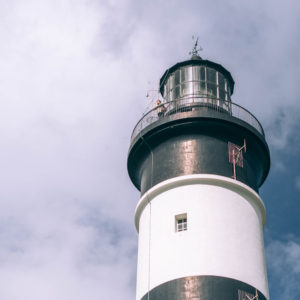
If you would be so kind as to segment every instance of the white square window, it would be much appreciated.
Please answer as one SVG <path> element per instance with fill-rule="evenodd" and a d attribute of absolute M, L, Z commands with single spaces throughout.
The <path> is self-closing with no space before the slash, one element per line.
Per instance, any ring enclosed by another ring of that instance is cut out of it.
<path fill-rule="evenodd" d="M 186 213 L 184 214 L 176 215 L 175 218 L 175 230 L 176 232 L 185 231 L 187 230 L 187 215 Z"/>

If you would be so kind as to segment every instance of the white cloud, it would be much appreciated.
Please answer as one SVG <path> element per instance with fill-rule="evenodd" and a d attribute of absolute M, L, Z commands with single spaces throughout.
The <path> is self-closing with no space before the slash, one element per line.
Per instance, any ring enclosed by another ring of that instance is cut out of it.
<path fill-rule="evenodd" d="M 297 150 L 300 142 L 299 121 L 299 117 L 300 110 L 297 106 L 295 107 L 289 106 L 291 107 L 284 107 L 278 108 L 278 112 L 274 113 L 273 118 L 268 121 L 268 125 L 265 129 L 267 138 L 270 145 L 274 150 L 284 151 L 286 156 L 287 153 L 295 153 Z"/>
<path fill-rule="evenodd" d="M 289 114 L 276 118 L 273 113 L 279 111 L 283 100 L 287 107 L 298 106 L 297 66 L 290 61 L 291 54 L 298 55 L 299 5 L 276 5 L 272 2 L 250 1 L 218 1 L 218 6 L 214 2 L 192 1 L 187 5 L 181 1 L 163 2 L 76 0 L 56 1 L 15 1 L 0 1 L 0 154 L 0 221 L 0 277 L 2 285 L 0 299 L 18 300 L 23 299 L 130 299 L 134 298 L 135 255 L 137 239 L 133 223 L 134 206 L 139 198 L 126 173 L 126 158 L 131 131 L 148 104 L 145 96 L 149 81 L 155 85 L 164 71 L 174 63 L 187 58 L 192 45 L 191 38 L 193 34 L 199 35 L 201 44 L 204 48 L 203 56 L 221 63 L 231 71 L 237 82 L 236 102 L 244 105 L 260 117 L 264 116 L 273 136 L 272 146 L 280 148 L 285 144 L 297 119 L 290 119 Z M 279 134 L 273 133 L 272 128 L 276 128 L 278 122 Z M 282 75 L 288 64 L 288 76 Z"/>
<path fill-rule="evenodd" d="M 299 284 L 300 280 L 300 243 L 295 239 L 291 239 L 287 241 L 273 241 L 266 247 L 269 274 L 271 278 L 270 290 L 273 291 L 273 295 L 278 299 L 297 299 L 300 295 L 300 288 Z"/>
<path fill-rule="evenodd" d="M 98 299 L 102 294 L 111 299 L 118 298 L 121 294 L 127 299 L 133 298 L 133 282 L 135 277 L 134 268 L 136 258 L 135 251 L 136 243 L 134 235 L 124 228 L 124 224 L 101 214 L 101 209 L 94 207 L 88 207 L 78 201 L 53 200 L 47 204 L 36 205 L 30 209 L 24 210 L 22 214 L 15 212 L 10 216 L 0 218 L 2 231 L 0 238 L 0 262 L 1 266 L 0 277 L 2 284 L 0 299 L 61 299 L 72 297 L 72 299 L 82 299 L 86 297 L 90 299 Z"/>
<path fill-rule="evenodd" d="M 98 299 L 102 297 L 109 299 L 132 299 L 134 295 L 134 284 L 136 260 L 136 237 L 132 220 L 137 193 L 133 192 L 126 174 L 126 153 L 130 132 L 117 131 L 127 104 L 121 97 L 127 92 L 126 62 L 118 64 L 95 57 L 92 50 L 101 26 L 107 17 L 96 2 L 66 1 L 16 1 L 4 6 L 5 16 L 1 21 L 0 37 L 4 46 L 0 49 L 1 81 L 0 137 L 1 151 L 0 232 L 0 276 L 2 284 L 0 299 Z M 124 190 L 132 200 L 123 199 Z"/>

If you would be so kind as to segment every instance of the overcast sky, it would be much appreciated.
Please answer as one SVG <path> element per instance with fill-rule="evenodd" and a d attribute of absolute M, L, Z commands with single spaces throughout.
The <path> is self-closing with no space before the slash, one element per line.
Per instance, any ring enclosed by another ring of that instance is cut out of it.
<path fill-rule="evenodd" d="M 221 64 L 230 71 L 236 82 L 235 93 L 232 100 L 250 110 L 263 124 L 271 153 L 272 167 L 269 176 L 260 193 L 266 205 L 267 215 L 265 239 L 271 300 L 298 300 L 300 296 L 300 100 L 300 2 L 295 0 L 278 1 L 270 0 L 185 1 L 103 0 L 0 0 L 0 254 L 0 300 L 32 300 L 135 299 L 137 236 L 133 222 L 134 210 L 139 197 L 127 174 L 126 161 L 131 132 L 149 103 L 146 91 L 156 85 L 166 69 L 176 63 L 188 59 L 192 46 L 191 35 L 197 35 L 204 50 L 201 56 Z"/>

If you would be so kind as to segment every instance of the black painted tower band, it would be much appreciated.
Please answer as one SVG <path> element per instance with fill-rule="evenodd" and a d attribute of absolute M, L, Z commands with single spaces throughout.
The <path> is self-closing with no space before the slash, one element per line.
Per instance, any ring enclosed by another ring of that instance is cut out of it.
<path fill-rule="evenodd" d="M 258 300 L 265 300 L 267 299 L 261 292 L 256 290 L 253 286 L 237 280 L 229 278 L 216 276 L 190 276 L 187 277 L 176 279 L 162 284 L 152 289 L 149 293 L 145 294 L 142 300 L 192 300 L 247 300 L 256 296 L 256 291 L 258 295 Z M 246 295 L 248 295 L 248 299 Z"/>
<path fill-rule="evenodd" d="M 128 170 L 132 181 L 142 194 L 155 185 L 165 180 L 179 176 L 194 174 L 214 174 L 233 178 L 233 165 L 229 162 L 228 141 L 238 145 L 242 145 L 245 139 L 247 143 L 247 151 L 244 155 L 244 168 L 237 168 L 237 179 L 257 191 L 267 176 L 270 166 L 270 159 L 268 146 L 263 135 L 247 123 L 232 116 L 225 112 L 212 111 L 209 107 L 195 107 L 196 109 L 175 115 L 167 116 L 144 129 L 133 141 L 130 148 L 128 158 Z"/>

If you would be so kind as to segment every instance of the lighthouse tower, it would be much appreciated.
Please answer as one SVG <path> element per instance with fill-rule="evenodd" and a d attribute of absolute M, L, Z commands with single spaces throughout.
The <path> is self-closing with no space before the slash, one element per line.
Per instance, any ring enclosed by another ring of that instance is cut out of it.
<path fill-rule="evenodd" d="M 270 167 L 270 156 L 263 129 L 256 117 L 243 107 L 230 101 L 234 88 L 234 81 L 230 73 L 222 65 L 201 58 L 195 48 L 191 59 L 176 64 L 165 71 L 160 80 L 160 91 L 162 98 L 152 110 L 142 116 L 133 131 L 128 157 L 128 171 L 132 182 L 142 194 L 135 211 L 135 225 L 139 235 L 136 300 L 230 300 L 269 299 L 264 248 L 263 232 L 266 216 L 264 204 L 258 193 L 259 188 L 266 178 Z"/>

